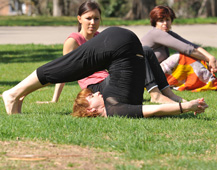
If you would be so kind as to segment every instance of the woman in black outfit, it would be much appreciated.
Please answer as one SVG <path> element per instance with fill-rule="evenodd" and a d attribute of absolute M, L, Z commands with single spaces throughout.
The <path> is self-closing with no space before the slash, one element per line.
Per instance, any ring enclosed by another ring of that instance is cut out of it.
<path fill-rule="evenodd" d="M 105 30 L 97 36 L 85 43 L 75 50 L 40 67 L 28 77 L 11 89 L 3 93 L 3 97 L 5 104 L 6 110 L 8 114 L 15 113 L 21 113 L 22 97 L 38 89 L 51 83 L 58 83 L 76 81 L 96 72 L 105 69 L 109 70 L 110 78 L 109 83 L 104 87 L 103 94 L 102 93 L 104 104 L 93 110 L 99 112 L 100 115 L 108 116 L 117 115 L 133 117 L 142 117 L 172 115 L 181 113 L 179 112 L 194 111 L 197 113 L 201 113 L 208 107 L 203 99 L 199 99 L 184 103 L 180 103 L 156 105 L 142 105 L 143 98 L 144 86 L 148 89 L 155 84 L 163 88 L 168 85 L 165 80 L 166 79 L 162 71 L 158 68 L 154 69 L 150 76 L 151 68 L 147 61 L 146 55 L 154 55 L 150 49 L 144 54 L 142 46 L 137 36 L 132 32 L 122 28 L 112 27 Z"/>

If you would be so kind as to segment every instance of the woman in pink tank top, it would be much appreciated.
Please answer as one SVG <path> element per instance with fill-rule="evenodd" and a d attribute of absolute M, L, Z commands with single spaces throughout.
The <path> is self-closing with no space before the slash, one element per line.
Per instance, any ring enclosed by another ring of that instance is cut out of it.
<path fill-rule="evenodd" d="M 64 43 L 63 51 L 63 55 L 64 55 L 74 50 L 84 43 L 92 38 L 98 34 L 100 33 L 97 31 L 99 27 L 101 18 L 101 11 L 98 4 L 96 2 L 92 1 L 86 1 L 79 7 L 78 14 L 77 18 L 79 23 L 78 28 L 78 32 L 76 33 L 71 33 L 68 37 Z M 94 91 L 99 91 L 101 90 L 99 86 L 96 85 L 100 84 L 100 82 L 104 81 L 105 85 L 109 79 L 108 75 L 110 74 L 105 70 L 104 70 L 97 72 L 85 78 L 78 81 L 79 84 L 82 89 L 86 88 L 90 88 Z M 151 102 L 158 103 L 172 103 L 177 100 L 184 101 L 181 97 L 177 96 L 168 88 L 162 92 L 157 88 L 153 88 L 155 89 L 149 92 L 149 93 L 151 97 Z M 36 102 L 39 103 L 54 103 L 58 101 L 60 95 L 65 84 L 61 83 L 62 84 L 56 84 L 54 94 L 52 100 L 50 101 Z"/>
<path fill-rule="evenodd" d="M 79 23 L 78 28 L 78 32 L 74 32 L 70 34 L 67 38 L 64 43 L 63 51 L 63 55 L 64 55 L 74 50 L 78 47 L 98 34 L 99 34 L 98 29 L 100 24 L 101 16 L 101 10 L 96 2 L 92 1 L 86 1 L 80 5 L 77 18 Z M 102 71 L 97 72 L 85 78 L 78 81 L 79 86 L 83 89 L 88 87 L 88 85 L 95 84 L 102 82 L 109 74 L 106 70 L 102 70 Z M 52 100 L 51 101 L 37 102 L 38 103 L 53 103 L 58 102 L 59 97 L 65 84 L 66 83 L 60 83 L 55 85 L 55 89 Z"/>

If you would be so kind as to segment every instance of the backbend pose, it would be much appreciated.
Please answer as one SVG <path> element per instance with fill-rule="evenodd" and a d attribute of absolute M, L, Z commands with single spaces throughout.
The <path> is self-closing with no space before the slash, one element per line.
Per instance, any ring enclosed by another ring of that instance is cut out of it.
<path fill-rule="evenodd" d="M 141 44 L 137 36 L 132 32 L 126 29 L 115 27 L 110 27 L 94 38 L 88 41 L 71 52 L 44 65 L 40 67 L 17 85 L 2 94 L 5 105 L 6 111 L 8 114 L 17 113 L 21 110 L 20 98 L 38 89 L 53 83 L 71 82 L 79 80 L 92 74 L 97 71 L 107 69 L 110 75 L 110 79 L 103 91 L 103 98 L 99 101 L 90 103 L 95 105 L 92 109 L 90 104 L 87 108 L 87 112 L 93 112 L 103 116 L 109 116 L 118 115 L 132 117 L 143 117 L 173 115 L 179 114 L 183 112 L 192 111 L 199 113 L 203 112 L 208 106 L 203 99 L 198 99 L 183 103 L 176 103 L 157 105 L 142 105 L 144 88 L 149 86 L 150 82 L 146 85 L 146 73 L 150 70 L 149 65 L 146 61 L 146 57 Z M 161 77 L 157 80 L 160 82 L 164 77 Z M 154 77 L 152 83 L 156 83 Z"/>
<path fill-rule="evenodd" d="M 211 74 L 217 71 L 217 61 L 214 56 L 213 56 L 201 47 L 183 38 L 171 30 L 171 26 L 173 21 L 176 17 L 174 11 L 170 7 L 164 6 L 156 6 L 150 13 L 150 20 L 153 27 L 141 40 L 143 46 L 148 46 L 152 48 L 163 70 L 167 77 L 168 83 L 176 89 L 181 91 L 184 90 L 192 90 L 196 91 L 207 90 L 217 90 L 217 79 Z M 170 56 L 169 52 L 169 48 L 173 49 L 179 52 Z M 207 67 L 206 62 L 208 62 L 210 71 L 205 67 Z"/>

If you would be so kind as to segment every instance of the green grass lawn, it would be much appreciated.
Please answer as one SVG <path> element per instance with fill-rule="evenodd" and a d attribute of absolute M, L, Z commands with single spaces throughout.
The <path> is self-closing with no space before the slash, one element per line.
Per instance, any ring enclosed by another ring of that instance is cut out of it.
<path fill-rule="evenodd" d="M 121 118 L 117 117 L 105 118 L 74 118 L 69 115 L 72 111 L 73 100 L 80 89 L 76 81 L 72 83 L 67 83 L 65 87 L 58 103 L 54 104 L 36 104 L 36 101 L 40 101 L 51 100 L 54 89 L 54 86 L 45 87 L 27 96 L 23 103 L 22 114 L 8 116 L 5 111 L 2 98 L 0 101 L 0 141 L 14 141 L 18 138 L 23 141 L 27 140 L 38 141 L 48 141 L 54 143 L 95 147 L 107 151 L 114 151 L 121 154 L 126 162 L 133 160 L 137 161 L 142 161 L 142 169 L 186 169 L 215 170 L 217 166 L 217 91 L 209 91 L 194 93 L 189 91 L 179 92 L 175 91 L 175 93 L 188 100 L 204 97 L 209 106 L 205 113 L 195 116 L 191 112 L 177 116 L 161 118 L 137 119 Z M 5 90 L 11 88 L 27 76 L 39 66 L 62 55 L 62 45 L 39 45 L 30 44 L 26 45 L 0 45 L 0 95 Z M 137 169 L 137 167 L 122 164 L 116 165 L 116 169 Z M 216 57 L 217 55 L 217 48 L 209 48 L 207 50 Z M 147 101 L 151 98 L 146 91 L 143 96 Z M 0 153 L 1 156 L 5 153 Z"/>
<path fill-rule="evenodd" d="M 0 16 L 0 26 L 75 26 L 79 23 L 77 23 L 77 18 L 75 17 L 68 17 L 64 16 L 60 17 L 44 16 L 38 16 L 34 17 L 28 16 Z M 150 23 L 149 19 L 135 20 L 124 20 L 121 18 L 106 18 L 102 17 L 102 21 L 101 25 L 104 26 L 114 26 L 127 25 L 125 26 L 132 25 L 150 25 Z M 174 24 L 216 24 L 217 22 L 217 17 L 210 17 L 208 18 L 196 18 L 184 19 L 178 18 L 174 20 Z"/>

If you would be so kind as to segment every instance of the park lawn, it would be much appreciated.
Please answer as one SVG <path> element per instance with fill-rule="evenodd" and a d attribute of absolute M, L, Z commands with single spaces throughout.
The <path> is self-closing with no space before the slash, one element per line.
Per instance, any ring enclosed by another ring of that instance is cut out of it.
<path fill-rule="evenodd" d="M 63 16 L 59 17 L 45 16 L 0 16 L 0 26 L 77 26 L 77 18 L 73 16 Z M 132 25 L 150 25 L 150 20 L 148 19 L 134 20 L 125 20 L 121 18 L 112 18 L 102 17 L 101 27 L 102 26 L 119 26 L 123 25 L 127 26 Z M 174 20 L 173 24 L 216 24 L 217 22 L 217 17 L 210 17 L 206 18 L 188 18 L 186 19 L 182 18 L 178 18 Z"/>
<path fill-rule="evenodd" d="M 18 140 L 25 141 L 48 141 L 55 144 L 77 145 L 83 147 L 87 146 L 113 152 L 119 153 L 125 162 L 119 163 L 116 162 L 116 169 L 195 169 L 214 170 L 217 166 L 217 118 L 216 91 L 207 91 L 194 93 L 189 91 L 179 92 L 175 91 L 175 93 L 188 100 L 203 97 L 209 106 L 205 113 L 195 116 L 191 112 L 177 116 L 161 118 L 135 119 L 115 117 L 105 118 L 75 118 L 70 115 L 73 101 L 80 89 L 76 82 L 66 84 L 63 91 L 59 102 L 55 104 L 36 104 L 36 101 L 47 101 L 51 99 L 54 90 L 54 86 L 45 87 L 27 96 L 23 103 L 22 114 L 8 116 L 5 111 L 3 101 L 4 100 L 0 100 L 0 141 L 14 141 Z M 52 45 L 41 45 L 27 44 L 25 45 L 0 45 L 0 95 L 5 90 L 11 88 L 27 76 L 39 66 L 62 55 L 62 44 Z M 206 47 L 206 49 L 215 56 L 217 56 L 217 48 Z M 144 94 L 145 103 L 149 104 L 150 97 L 146 91 Z M 129 161 L 136 161 L 140 162 L 140 167 L 133 165 L 129 165 Z M 7 153 L 1 152 L 0 156 L 4 155 Z"/>

